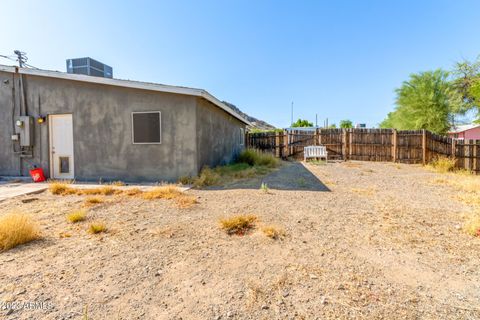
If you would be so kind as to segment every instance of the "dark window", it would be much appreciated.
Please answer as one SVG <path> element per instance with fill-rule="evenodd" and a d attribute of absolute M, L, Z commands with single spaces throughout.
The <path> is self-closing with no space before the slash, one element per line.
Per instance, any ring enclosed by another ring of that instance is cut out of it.
<path fill-rule="evenodd" d="M 133 137 L 133 144 L 157 144 L 161 143 L 161 112 L 133 112 L 132 115 Z"/>

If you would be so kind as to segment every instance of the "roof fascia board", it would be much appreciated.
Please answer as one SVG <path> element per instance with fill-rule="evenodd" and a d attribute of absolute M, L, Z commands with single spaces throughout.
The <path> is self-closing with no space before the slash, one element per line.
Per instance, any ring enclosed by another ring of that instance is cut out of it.
<path fill-rule="evenodd" d="M 16 72 L 16 67 L 12 66 L 8 66 L 0 65 L 0 71 L 14 73 Z"/>
<path fill-rule="evenodd" d="M 114 79 L 84 75 L 75 74 L 71 74 L 60 72 L 41 70 L 19 68 L 19 73 L 30 75 L 64 79 L 69 80 L 101 84 L 148 90 L 190 95 L 200 96 L 201 90 L 197 89 L 180 87 L 134 81 L 126 80 Z"/>

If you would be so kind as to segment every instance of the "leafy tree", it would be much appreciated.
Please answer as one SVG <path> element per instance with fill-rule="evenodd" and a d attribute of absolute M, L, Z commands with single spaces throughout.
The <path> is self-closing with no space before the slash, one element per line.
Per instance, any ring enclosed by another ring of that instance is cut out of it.
<path fill-rule="evenodd" d="M 292 124 L 292 127 L 313 127 L 313 123 L 312 123 L 307 120 L 298 119 L 295 123 Z"/>
<path fill-rule="evenodd" d="M 469 96 L 470 96 L 472 100 L 480 102 L 480 79 L 476 79 L 471 85 L 471 86 L 469 89 Z M 478 105 L 477 108 L 479 108 Z"/>
<path fill-rule="evenodd" d="M 437 70 L 418 73 L 410 75 L 410 80 L 403 82 L 401 87 L 396 90 L 397 95 L 395 111 L 389 113 L 387 117 L 379 126 L 383 128 L 394 128 L 404 130 L 426 129 L 439 134 L 443 134 L 447 133 L 453 121 L 454 114 L 465 110 L 465 104 L 462 98 L 453 82 L 449 81 L 449 73 L 438 68 Z"/>
<path fill-rule="evenodd" d="M 473 109 L 479 114 L 480 108 L 480 96 L 477 87 L 480 80 L 480 55 L 475 62 L 470 61 L 466 60 L 456 63 L 454 69 L 452 73 L 454 77 L 453 83 L 456 89 L 461 96 L 464 103 L 462 110 L 458 110 L 460 114 Z"/>
<path fill-rule="evenodd" d="M 331 129 L 336 129 L 337 127 L 338 126 L 334 123 L 330 125 L 327 127 Z"/>
<path fill-rule="evenodd" d="M 341 120 L 339 124 L 339 127 L 342 128 L 353 128 L 353 124 L 351 120 Z"/>

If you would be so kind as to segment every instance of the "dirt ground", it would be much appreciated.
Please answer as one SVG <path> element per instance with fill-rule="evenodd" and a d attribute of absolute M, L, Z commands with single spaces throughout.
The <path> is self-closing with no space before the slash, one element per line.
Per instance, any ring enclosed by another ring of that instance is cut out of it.
<path fill-rule="evenodd" d="M 95 236 L 86 232 L 88 221 L 75 224 L 66 222 L 65 214 L 82 205 L 83 196 L 55 196 L 47 193 L 11 199 L 1 203 L 0 215 L 17 209 L 36 217 L 41 227 L 43 239 L 0 253 L 0 302 L 46 302 L 47 308 L 37 310 L 0 310 L 0 315 L 10 319 L 367 319 L 480 319 L 480 239 L 469 236 L 461 230 L 462 214 L 473 209 L 455 199 L 456 191 L 449 186 L 431 183 L 438 175 L 419 166 L 366 162 L 347 162 L 322 165 L 287 163 L 269 176 L 230 184 L 222 188 L 187 191 L 198 198 L 199 203 L 190 209 L 180 209 L 170 201 L 111 196 L 105 203 L 90 208 L 90 217 L 106 221 L 109 232 Z M 217 225 L 220 218 L 242 213 L 258 215 L 258 228 L 243 236 L 228 235 Z M 273 240 L 261 233 L 261 226 L 274 225 L 286 229 L 285 239 Z M 269 193 L 258 190 L 262 181 L 268 183 Z M 26 203 L 21 201 L 33 197 L 39 199 Z"/>

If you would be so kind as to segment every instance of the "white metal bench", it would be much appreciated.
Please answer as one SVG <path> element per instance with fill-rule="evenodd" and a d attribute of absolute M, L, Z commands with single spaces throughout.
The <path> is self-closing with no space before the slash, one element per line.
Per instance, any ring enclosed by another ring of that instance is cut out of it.
<path fill-rule="evenodd" d="M 304 161 L 305 161 L 309 158 L 325 158 L 325 161 L 328 161 L 328 154 L 327 150 L 325 146 L 307 146 L 305 147 L 304 148 Z"/>

